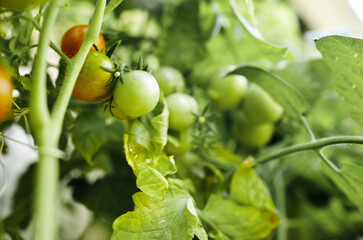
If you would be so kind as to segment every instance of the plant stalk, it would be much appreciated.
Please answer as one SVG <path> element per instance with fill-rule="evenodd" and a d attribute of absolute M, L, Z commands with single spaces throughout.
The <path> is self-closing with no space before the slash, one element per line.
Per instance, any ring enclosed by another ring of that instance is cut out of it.
<path fill-rule="evenodd" d="M 30 99 L 30 118 L 34 136 L 40 147 L 45 148 L 53 148 L 57 146 L 57 140 L 49 127 L 50 119 L 50 115 L 47 104 L 46 72 L 47 64 L 47 56 L 51 33 L 56 20 L 61 0 L 51 0 L 44 14 L 44 24 L 42 33 L 40 35 L 38 50 L 34 63 L 32 72 L 33 80 L 32 93 Z M 34 205 L 34 225 L 33 240 L 49 240 L 56 239 L 57 234 L 57 204 L 58 180 L 59 168 L 57 159 L 39 150 L 39 162 L 37 168 Z"/>
<path fill-rule="evenodd" d="M 314 140 L 310 142 L 299 144 L 284 148 L 263 156 L 259 157 L 255 159 L 254 164 L 255 166 L 258 165 L 283 157 L 287 155 L 299 152 L 310 150 L 317 150 L 330 146 L 334 145 L 349 144 L 363 144 L 363 136 L 334 136 L 336 137 L 321 138 L 323 139 Z"/>
<path fill-rule="evenodd" d="M 59 95 L 50 115 L 47 103 L 46 74 L 47 60 L 47 52 L 49 48 L 51 31 L 55 22 L 60 4 L 62 0 L 51 0 L 44 14 L 44 24 L 40 36 L 38 51 L 33 68 L 33 89 L 30 104 L 31 111 L 30 115 L 31 119 L 31 124 L 39 151 L 39 160 L 37 170 L 34 210 L 34 225 L 33 240 L 51 240 L 58 239 L 58 215 L 59 199 L 58 195 L 59 173 L 59 159 L 62 153 L 58 148 L 59 139 L 61 134 L 64 117 L 71 97 L 72 91 L 78 75 L 89 51 L 92 45 L 96 40 L 100 31 L 106 2 L 106 0 L 98 0 L 96 6 L 95 13 L 84 41 L 76 57 L 68 62 L 68 70 Z"/>

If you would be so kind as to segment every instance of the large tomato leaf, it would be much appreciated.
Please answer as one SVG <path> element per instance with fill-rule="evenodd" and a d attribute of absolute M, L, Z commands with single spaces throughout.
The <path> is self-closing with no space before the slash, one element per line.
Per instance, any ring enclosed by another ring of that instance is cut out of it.
<path fill-rule="evenodd" d="M 234 201 L 220 198 L 216 196 L 212 196 L 203 211 L 203 217 L 209 220 L 207 221 L 214 224 L 215 238 L 222 239 L 238 240 L 261 239 L 267 237 L 276 226 L 276 216 L 274 213 L 256 208 L 251 206 L 240 205 Z"/>
<path fill-rule="evenodd" d="M 277 75 L 269 71 L 253 66 L 240 66 L 228 74 L 240 74 L 245 76 L 251 82 L 255 82 L 267 92 L 271 95 L 271 97 L 283 107 L 286 114 L 290 115 L 292 117 L 297 118 L 308 109 L 308 105 L 302 96 L 293 86 L 288 83 L 283 79 Z"/>
<path fill-rule="evenodd" d="M 363 172 L 363 167 L 357 165 L 352 163 L 343 163 L 340 173 L 333 170 L 324 163 L 322 163 L 322 168 L 324 173 L 338 186 L 340 190 L 344 192 L 351 202 L 358 208 L 360 212 L 363 212 L 363 188 L 362 190 L 363 182 L 363 178 L 362 180 Z"/>
<path fill-rule="evenodd" d="M 274 205 L 267 187 L 263 181 L 262 181 L 248 162 L 250 161 L 246 161 L 240 165 L 234 174 L 231 182 L 230 191 L 230 199 L 241 205 L 249 206 L 268 211 L 275 212 L 275 207 Z"/>
<path fill-rule="evenodd" d="M 214 37 L 207 43 L 207 47 L 214 61 L 220 64 L 228 64 L 237 65 L 248 62 L 266 66 L 282 60 L 286 54 L 287 48 L 275 46 L 264 40 L 260 32 L 248 22 L 246 18 L 237 6 L 231 1 L 217 0 L 218 5 L 213 5 L 217 18 L 216 29 Z"/>
<path fill-rule="evenodd" d="M 115 220 L 113 224 L 113 228 L 114 232 L 111 238 L 112 240 L 135 239 L 148 239 L 171 240 L 191 240 L 196 233 L 200 239 L 207 240 L 207 237 L 199 225 L 197 216 L 192 197 L 185 191 L 181 189 L 171 181 L 165 197 L 161 202 L 149 196 L 142 192 L 137 193 L 132 196 L 136 207 L 135 211 L 126 213 Z"/>
<path fill-rule="evenodd" d="M 162 98 L 151 114 L 149 114 L 143 118 L 130 121 L 128 134 L 124 134 L 124 148 L 127 161 L 137 178 L 137 187 L 146 194 L 160 200 L 164 198 L 168 187 L 168 183 L 165 176 L 176 173 L 176 167 L 173 157 L 167 156 L 162 150 L 166 144 L 167 138 L 168 117 L 169 113 L 165 102 Z"/>
<path fill-rule="evenodd" d="M 361 106 L 363 102 L 363 79 L 362 75 L 363 53 L 363 40 L 353 38 L 338 36 L 330 36 L 317 40 L 315 43 L 319 51 L 322 53 L 324 61 L 329 65 L 334 75 L 335 88 L 345 106 L 350 113 L 350 115 L 358 124 L 363 125 L 363 111 L 361 111 Z"/>
<path fill-rule="evenodd" d="M 278 225 L 280 221 L 268 190 L 266 186 L 252 168 L 251 161 L 248 160 L 240 164 L 233 176 L 230 187 L 230 195 L 229 199 L 223 199 L 218 196 L 212 195 L 202 213 L 202 218 L 206 224 L 213 228 L 216 239 L 239 239 L 262 239 L 268 236 Z"/>
<path fill-rule="evenodd" d="M 161 63 L 161 64 L 174 66 L 183 71 L 192 68 L 194 64 L 204 57 L 206 52 L 204 44 L 206 38 L 203 35 L 201 28 L 199 25 L 199 5 L 198 1 L 190 0 L 186 0 L 182 1 L 178 0 L 176 1 L 165 1 L 164 6 L 164 10 L 162 20 L 162 29 L 160 38 L 158 43 L 157 54 Z"/>

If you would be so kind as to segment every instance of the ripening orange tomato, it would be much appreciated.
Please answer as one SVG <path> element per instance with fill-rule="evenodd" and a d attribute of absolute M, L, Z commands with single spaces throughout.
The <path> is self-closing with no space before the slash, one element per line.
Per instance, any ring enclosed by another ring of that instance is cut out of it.
<path fill-rule="evenodd" d="M 84 40 L 87 31 L 89 27 L 89 25 L 76 25 L 66 31 L 63 36 L 61 42 L 61 48 L 62 52 L 68 56 L 70 58 L 74 57 L 78 52 Z M 105 41 L 103 35 L 100 33 L 95 43 L 95 44 L 100 52 L 102 52 L 105 48 Z M 92 46 L 91 51 L 92 50 L 97 50 Z"/>

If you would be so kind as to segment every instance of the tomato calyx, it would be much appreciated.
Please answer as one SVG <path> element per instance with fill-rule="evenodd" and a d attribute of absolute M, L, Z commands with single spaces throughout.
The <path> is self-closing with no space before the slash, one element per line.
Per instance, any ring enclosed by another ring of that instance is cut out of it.
<path fill-rule="evenodd" d="M 108 68 L 106 67 L 100 66 L 102 69 L 110 73 L 112 73 L 112 77 L 109 82 L 108 82 L 104 85 L 105 87 L 109 85 L 118 80 L 120 80 L 123 85 L 123 74 L 125 66 L 125 64 L 115 64 L 115 69 Z"/>

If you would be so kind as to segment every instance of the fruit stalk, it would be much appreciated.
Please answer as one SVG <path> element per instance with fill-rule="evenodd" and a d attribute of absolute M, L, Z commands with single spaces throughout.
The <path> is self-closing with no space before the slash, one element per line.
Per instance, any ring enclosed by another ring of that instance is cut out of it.
<path fill-rule="evenodd" d="M 326 147 L 334 145 L 347 144 L 363 144 L 363 136 L 335 136 L 333 137 L 329 137 L 315 140 L 305 143 L 299 144 L 284 148 L 267 155 L 257 158 L 254 162 L 255 165 L 259 165 L 285 156 L 291 154 L 304 151 L 311 150 L 319 150 Z"/>

